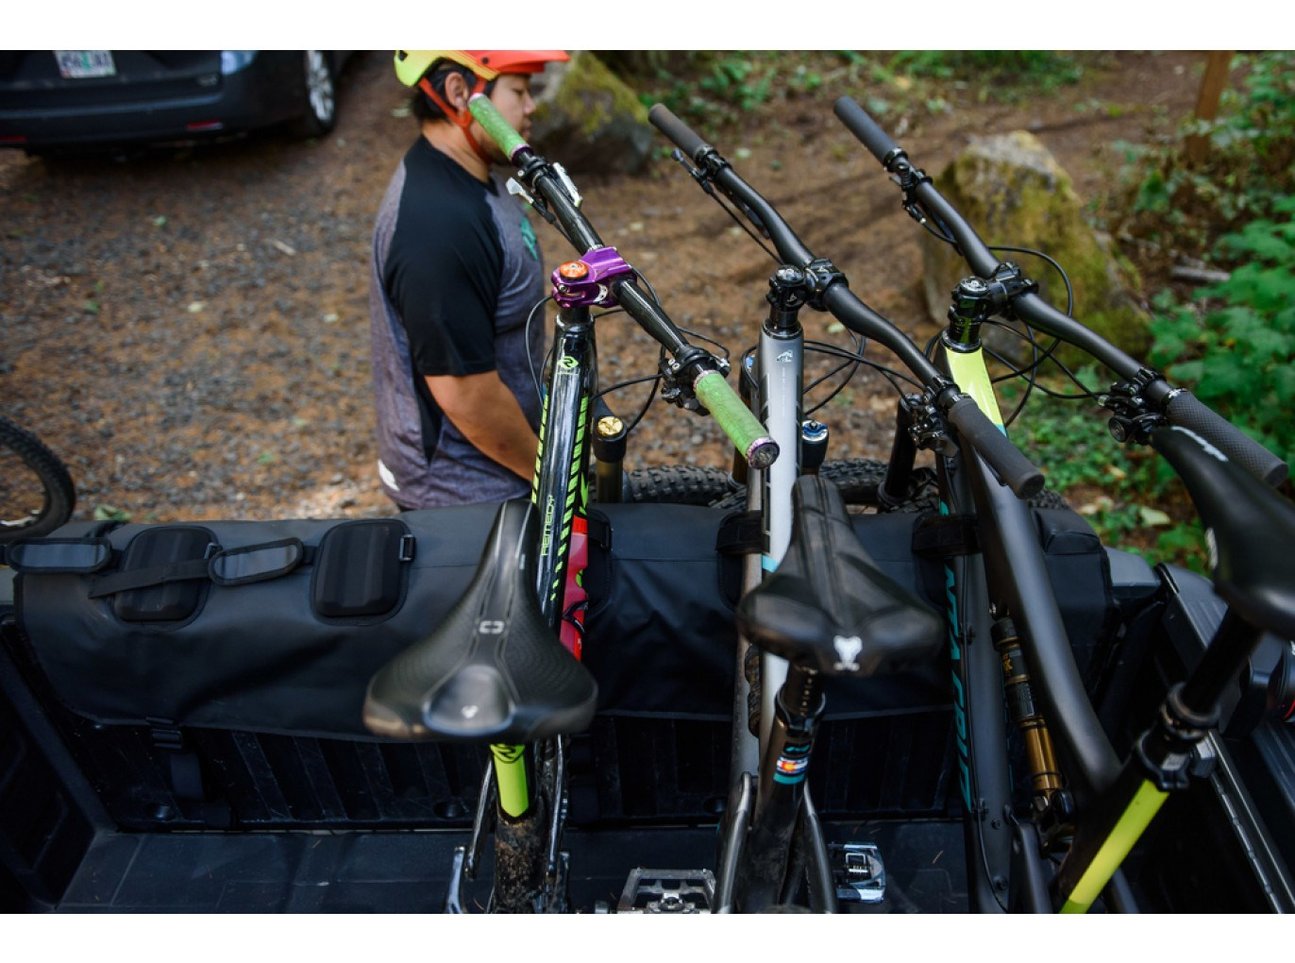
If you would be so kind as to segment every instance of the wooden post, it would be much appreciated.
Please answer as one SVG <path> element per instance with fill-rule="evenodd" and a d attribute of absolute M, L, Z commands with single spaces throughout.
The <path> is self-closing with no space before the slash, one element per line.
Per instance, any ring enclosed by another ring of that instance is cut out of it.
<path fill-rule="evenodd" d="M 1222 93 L 1227 84 L 1230 64 L 1233 55 L 1232 51 L 1209 51 L 1194 115 L 1197 120 L 1211 121 L 1216 118 Z M 1208 154 L 1209 137 L 1201 135 L 1191 135 L 1186 139 L 1185 146 L 1187 159 L 1190 163 L 1197 164 L 1203 162 Z"/>

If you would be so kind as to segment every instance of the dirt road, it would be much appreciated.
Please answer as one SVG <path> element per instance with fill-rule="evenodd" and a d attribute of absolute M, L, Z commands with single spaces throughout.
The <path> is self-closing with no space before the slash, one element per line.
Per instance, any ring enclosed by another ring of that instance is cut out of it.
<path fill-rule="evenodd" d="M 413 120 L 396 116 L 405 98 L 382 54 L 356 58 L 342 79 L 339 127 L 323 141 L 297 142 L 275 135 L 127 159 L 42 160 L 0 151 L 0 408 L 44 438 L 70 465 L 80 493 L 78 518 L 114 510 L 139 520 L 364 515 L 390 511 L 376 484 L 368 363 L 367 274 L 371 220 L 391 171 L 414 136 Z M 709 133 L 749 180 L 775 203 L 811 248 L 834 259 L 869 303 L 917 331 L 920 327 L 918 230 L 898 208 L 896 194 L 829 109 L 837 89 L 771 104 L 731 131 Z M 641 177 L 582 178 L 588 215 L 650 280 L 675 321 L 739 351 L 754 340 L 772 263 L 667 159 Z M 1034 128 L 1090 197 L 1109 175 L 1110 142 L 1171 130 L 1195 98 L 1194 56 L 1127 54 L 1048 98 L 1011 106 L 957 103 L 953 112 L 917 118 L 903 140 L 931 171 L 940 170 L 971 134 Z M 830 457 L 885 453 L 894 396 L 879 378 L 862 373 L 821 413 L 835 434 Z M 657 405 L 630 441 L 635 464 L 727 463 L 724 447 L 709 421 Z M 603 381 L 651 373 L 656 351 L 624 320 L 614 320 L 599 332 Z M 546 261 L 555 264 L 569 255 L 560 237 L 541 231 Z M 632 414 L 646 393 L 634 388 L 611 400 L 616 410 Z M 1095 99 L 1121 108 L 1093 116 L 1076 108 Z M 810 336 L 842 341 L 814 316 Z"/>

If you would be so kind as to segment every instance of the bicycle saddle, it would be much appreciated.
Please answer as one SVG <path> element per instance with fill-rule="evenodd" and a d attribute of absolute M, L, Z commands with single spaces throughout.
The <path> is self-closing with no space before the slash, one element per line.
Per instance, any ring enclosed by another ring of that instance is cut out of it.
<path fill-rule="evenodd" d="M 1295 542 L 1295 506 L 1233 462 L 1195 433 L 1180 427 L 1155 429 L 1151 437 L 1152 445 L 1169 460 L 1184 483 L 1207 531 L 1216 592 L 1249 624 L 1295 639 L 1295 580 L 1292 576 L 1291 552 Z"/>
<path fill-rule="evenodd" d="M 528 501 L 519 499 L 501 504 L 478 569 L 463 598 L 429 636 L 407 648 L 375 674 L 368 685 L 363 711 L 364 725 L 378 735 L 407 739 L 522 743 L 586 728 L 594 715 L 597 687 L 590 673 L 563 647 L 541 613 L 535 594 L 535 567 L 539 544 L 537 512 Z"/>
<path fill-rule="evenodd" d="M 827 674 L 869 677 L 936 654 L 943 640 L 942 619 L 883 573 L 859 543 L 837 488 L 820 476 L 803 476 L 793 487 L 793 528 L 789 548 L 774 574 L 741 600 L 736 611 L 738 628 L 752 643 L 776 655 Z"/>

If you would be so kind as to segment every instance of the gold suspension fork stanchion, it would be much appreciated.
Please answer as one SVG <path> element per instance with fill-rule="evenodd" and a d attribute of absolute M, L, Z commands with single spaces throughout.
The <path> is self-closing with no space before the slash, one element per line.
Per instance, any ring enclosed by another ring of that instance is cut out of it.
<path fill-rule="evenodd" d="M 623 481 L 623 461 L 626 451 L 627 429 L 622 419 L 614 415 L 606 415 L 597 419 L 592 439 L 592 445 L 595 461 L 595 501 L 601 504 L 616 503 L 621 501 Z"/>

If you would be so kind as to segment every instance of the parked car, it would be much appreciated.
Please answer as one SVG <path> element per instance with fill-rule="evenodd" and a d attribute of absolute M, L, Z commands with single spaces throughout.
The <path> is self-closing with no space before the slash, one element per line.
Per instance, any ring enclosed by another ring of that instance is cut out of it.
<path fill-rule="evenodd" d="M 175 142 L 218 137 L 283 124 L 302 136 L 321 136 L 332 129 L 337 118 L 336 78 L 349 52 L 320 51 L 81 51 L 0 51 L 0 145 L 36 153 L 65 148 Z"/>

